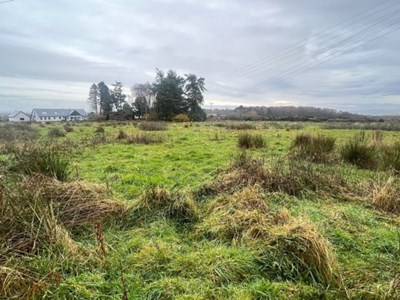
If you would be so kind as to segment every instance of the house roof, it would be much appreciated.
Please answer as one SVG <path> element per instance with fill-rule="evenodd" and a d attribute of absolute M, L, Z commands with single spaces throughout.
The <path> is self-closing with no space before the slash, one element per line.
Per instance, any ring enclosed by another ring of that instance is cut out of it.
<path fill-rule="evenodd" d="M 20 113 L 21 113 L 29 117 L 30 117 L 30 115 L 22 111 L 16 111 L 8 115 L 8 118 L 14 118 L 16 116 Z"/>
<path fill-rule="evenodd" d="M 81 115 L 84 116 L 88 115 L 87 114 L 85 110 L 81 109 L 47 109 L 35 108 L 32 113 L 35 112 L 40 117 L 65 117 L 69 116 L 73 113 L 76 112 Z"/>

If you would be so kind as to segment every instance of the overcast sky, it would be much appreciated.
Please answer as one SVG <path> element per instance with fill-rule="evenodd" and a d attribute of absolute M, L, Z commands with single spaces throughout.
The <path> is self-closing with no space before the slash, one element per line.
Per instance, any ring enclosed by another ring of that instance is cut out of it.
<path fill-rule="evenodd" d="M 206 79 L 205 107 L 236 105 L 310 105 L 367 114 L 400 114 L 400 30 L 400 1 L 396 0 L 246 0 L 87 0 L 83 1 L 61 0 L 17 0 L 0 5 L 0 111 L 30 110 L 34 107 L 84 108 L 91 83 L 122 81 L 128 91 L 133 84 L 154 80 L 156 67 L 163 70 L 174 69 L 180 74 L 193 73 Z"/>

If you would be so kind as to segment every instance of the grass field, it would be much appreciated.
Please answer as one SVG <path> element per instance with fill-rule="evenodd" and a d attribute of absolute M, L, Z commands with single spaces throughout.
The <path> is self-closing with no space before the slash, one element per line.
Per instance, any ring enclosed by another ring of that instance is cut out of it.
<path fill-rule="evenodd" d="M 255 122 L 248 128 L 240 129 L 241 123 L 169 123 L 166 130 L 148 131 L 139 129 L 136 123 L 74 123 L 70 130 L 61 125 L 32 125 L 39 133 L 30 144 L 58 145 L 57 150 L 68 163 L 68 179 L 62 181 L 39 177 L 25 168 L 16 168 L 22 156 L 14 155 L 31 149 L 22 145 L 23 136 L 1 140 L 0 171 L 2 198 L 0 233 L 0 298 L 89 299 L 400 299 L 400 185 L 398 172 L 377 162 L 375 168 L 361 167 L 342 161 L 341 150 L 348 141 L 355 140 L 359 130 L 343 129 L 323 129 L 316 123 L 287 123 Z M 365 144 L 374 149 L 374 159 L 380 160 L 382 150 L 400 140 L 400 132 L 366 130 L 363 137 Z M 311 150 L 293 147 L 293 141 L 300 135 L 315 137 L 332 137 L 332 149 L 318 147 L 327 139 L 316 140 Z M 244 151 L 237 142 L 243 132 L 256 139 L 255 144 L 247 143 Z M 11 228 L 26 232 L 22 239 L 19 235 L 10 236 Z M 51 132 L 56 126 L 65 136 L 55 137 Z"/>

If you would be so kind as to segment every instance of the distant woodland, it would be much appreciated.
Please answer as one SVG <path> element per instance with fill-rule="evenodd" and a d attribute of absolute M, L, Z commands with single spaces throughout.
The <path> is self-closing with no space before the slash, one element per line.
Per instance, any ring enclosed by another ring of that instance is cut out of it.
<path fill-rule="evenodd" d="M 360 121 L 370 121 L 375 120 L 375 118 L 367 116 L 329 109 L 306 106 L 301 106 L 297 107 L 293 106 L 286 106 L 272 107 L 260 106 L 248 107 L 240 106 L 234 109 L 220 109 L 206 110 L 208 116 L 221 119 L 238 120 L 271 120 L 294 121 L 318 121 L 337 120 Z"/>

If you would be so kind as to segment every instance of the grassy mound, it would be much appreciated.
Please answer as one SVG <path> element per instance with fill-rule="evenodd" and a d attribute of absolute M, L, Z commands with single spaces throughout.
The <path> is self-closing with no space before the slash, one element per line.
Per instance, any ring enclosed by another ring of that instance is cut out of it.
<path fill-rule="evenodd" d="M 265 196 L 259 186 L 245 188 L 242 190 L 231 195 L 225 195 L 210 202 L 205 213 L 204 219 L 197 229 L 199 233 L 205 236 L 222 240 L 235 240 L 250 239 L 267 236 L 271 221 L 270 210 L 265 200 Z"/>
<path fill-rule="evenodd" d="M 109 195 L 105 189 L 97 185 L 77 182 L 64 183 L 41 176 L 34 177 L 25 179 L 11 188 L 3 186 L 0 211 L 2 220 L 0 228 L 0 236 L 2 241 L 3 251 L 13 254 L 18 253 L 33 253 L 40 249 L 61 246 L 69 252 L 73 253 L 76 247 L 66 228 L 72 229 L 82 225 L 100 223 L 112 215 L 122 213 L 126 207 L 121 202 L 114 200 L 108 200 Z"/>
<path fill-rule="evenodd" d="M 265 271 L 274 277 L 281 277 L 285 279 L 306 279 L 311 281 L 328 285 L 333 282 L 336 263 L 330 245 L 327 241 L 316 229 L 314 225 L 309 221 L 301 219 L 292 219 L 285 224 L 271 229 L 271 237 L 268 242 L 266 255 L 262 257 Z"/>
<path fill-rule="evenodd" d="M 198 219 L 198 209 L 195 202 L 188 195 L 182 194 L 174 194 L 165 188 L 157 186 L 158 187 L 151 187 L 145 190 L 142 195 L 133 206 L 133 210 L 138 219 L 143 218 L 151 217 L 155 215 L 167 217 L 182 223 L 192 223 Z"/>

